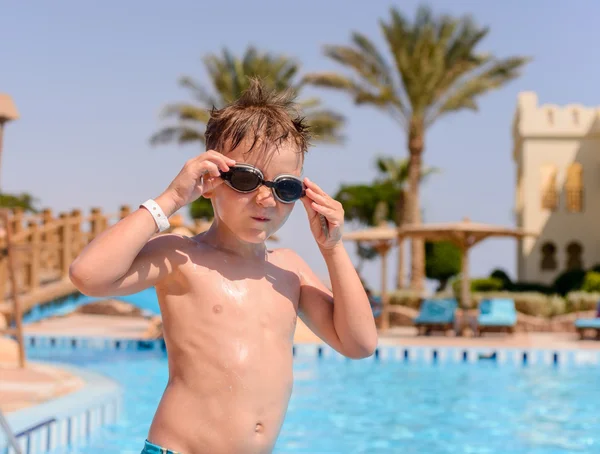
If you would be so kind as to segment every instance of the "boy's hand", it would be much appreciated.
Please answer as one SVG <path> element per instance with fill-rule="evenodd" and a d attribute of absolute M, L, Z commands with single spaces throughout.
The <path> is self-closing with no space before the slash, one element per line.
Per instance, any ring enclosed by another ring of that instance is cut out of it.
<path fill-rule="evenodd" d="M 328 195 L 317 185 L 305 177 L 304 182 L 306 186 L 306 196 L 301 199 L 309 217 L 310 227 L 313 234 L 317 242 L 322 249 L 331 249 L 341 241 L 344 218 L 344 211 L 341 204 Z M 323 230 L 322 221 L 325 221 L 327 228 Z"/>
<path fill-rule="evenodd" d="M 220 170 L 224 171 L 228 171 L 230 166 L 234 165 L 235 161 L 213 150 L 210 150 L 187 161 L 179 173 L 164 192 L 157 198 L 157 202 L 165 212 L 168 217 L 181 208 L 197 199 L 208 191 L 212 190 L 223 183 L 224 179 L 220 178 Z"/>

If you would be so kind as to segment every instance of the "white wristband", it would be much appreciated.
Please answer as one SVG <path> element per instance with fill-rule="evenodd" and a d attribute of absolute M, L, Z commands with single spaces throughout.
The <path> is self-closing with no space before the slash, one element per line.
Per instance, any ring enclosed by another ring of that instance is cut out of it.
<path fill-rule="evenodd" d="M 163 211 L 157 203 L 153 199 L 149 199 L 140 205 L 148 210 L 152 216 L 158 228 L 158 232 L 162 232 L 170 228 L 170 224 L 167 217 Z"/>

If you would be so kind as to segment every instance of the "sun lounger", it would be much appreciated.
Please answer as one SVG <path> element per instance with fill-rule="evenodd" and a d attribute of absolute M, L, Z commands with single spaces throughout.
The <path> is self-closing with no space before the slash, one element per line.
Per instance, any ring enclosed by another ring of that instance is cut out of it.
<path fill-rule="evenodd" d="M 382 312 L 382 305 L 381 298 L 378 296 L 370 296 L 369 298 L 373 312 L 373 316 L 376 318 L 380 316 Z"/>
<path fill-rule="evenodd" d="M 479 305 L 479 312 L 476 323 L 475 330 L 476 335 L 480 335 L 485 331 L 505 331 L 511 333 L 513 332 L 517 322 L 517 313 L 515 307 L 514 300 L 502 298 L 483 299 Z"/>
<path fill-rule="evenodd" d="M 585 331 L 595 331 L 596 337 L 598 339 L 600 339 L 600 318 L 582 318 L 576 320 L 574 324 L 582 340 L 584 337 Z"/>
<path fill-rule="evenodd" d="M 457 300 L 451 298 L 449 299 L 427 299 L 422 302 L 419 313 L 413 322 L 418 329 L 419 333 L 427 335 L 434 329 L 448 330 L 454 328 L 456 319 Z"/>

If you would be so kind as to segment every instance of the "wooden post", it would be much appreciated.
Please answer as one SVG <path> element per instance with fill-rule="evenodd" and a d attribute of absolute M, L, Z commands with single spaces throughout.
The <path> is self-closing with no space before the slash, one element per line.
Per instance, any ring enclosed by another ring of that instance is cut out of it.
<path fill-rule="evenodd" d="M 7 259 L 8 259 L 8 271 L 10 282 L 11 282 L 12 292 L 14 318 L 16 326 L 16 332 L 15 332 L 19 349 L 19 367 L 24 368 L 26 364 L 22 322 L 22 314 L 19 294 L 16 280 L 14 255 L 13 254 L 11 240 L 11 224 L 7 210 L 3 210 L 2 213 L 3 221 L 5 232 Z"/>
<path fill-rule="evenodd" d="M 382 309 L 381 330 L 385 331 L 385 330 L 389 329 L 390 323 L 389 298 L 387 290 L 387 255 L 391 247 L 391 243 L 387 241 L 381 241 L 374 246 L 380 255 L 382 263 L 381 274 L 381 291 Z"/>
<path fill-rule="evenodd" d="M 71 218 L 70 225 L 71 223 L 72 241 L 72 253 L 74 257 L 78 255 L 81 251 L 83 247 L 82 234 L 81 226 L 82 220 L 81 210 L 77 209 L 72 210 L 70 218 Z"/>
<path fill-rule="evenodd" d="M 61 222 L 59 229 L 59 236 L 61 245 L 60 249 L 61 253 L 60 258 L 60 266 L 61 276 L 65 278 L 68 277 L 69 269 L 72 259 L 72 230 L 69 216 L 65 213 L 61 213 L 59 217 Z"/>
<path fill-rule="evenodd" d="M 41 241 L 43 244 L 49 246 L 45 250 L 43 261 L 45 266 L 49 269 L 53 269 L 57 261 L 56 258 L 57 250 L 52 246 L 56 244 L 56 238 L 54 232 L 46 232 L 42 234 Z M 52 209 L 47 208 L 42 211 L 42 225 L 45 226 L 53 222 L 53 218 Z"/>
<path fill-rule="evenodd" d="M 12 223 L 12 230 L 11 230 L 13 234 L 19 233 L 23 231 L 23 222 L 24 212 L 23 208 L 19 207 L 15 207 L 13 210 Z"/>
<path fill-rule="evenodd" d="M 120 219 L 123 219 L 131 213 L 131 208 L 127 205 L 122 205 L 120 209 Z"/>
<path fill-rule="evenodd" d="M 27 285 L 30 292 L 38 288 L 40 284 L 41 252 L 41 238 L 39 224 L 35 221 L 30 221 L 28 224 L 28 228 L 31 232 L 30 243 L 30 249 L 29 253 L 30 261 L 28 266 L 27 279 Z"/>
<path fill-rule="evenodd" d="M 8 223 L 3 223 L 0 227 L 0 301 L 5 299 L 7 292 L 8 272 L 7 242 L 6 237 L 6 230 Z"/>
<path fill-rule="evenodd" d="M 91 212 L 90 233 L 89 241 L 91 242 L 96 236 L 100 234 L 103 228 L 103 219 L 102 214 L 100 208 L 92 208 Z"/>

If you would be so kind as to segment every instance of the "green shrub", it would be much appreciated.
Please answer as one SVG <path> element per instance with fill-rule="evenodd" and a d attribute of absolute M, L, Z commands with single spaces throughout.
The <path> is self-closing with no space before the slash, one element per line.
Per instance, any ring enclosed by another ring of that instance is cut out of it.
<path fill-rule="evenodd" d="M 586 271 L 579 269 L 574 270 L 569 270 L 564 272 L 557 277 L 554 283 L 554 287 L 557 293 L 563 296 L 573 291 L 581 290 L 585 277 Z"/>
<path fill-rule="evenodd" d="M 539 283 L 531 282 L 516 282 L 511 285 L 512 286 L 508 289 L 513 292 L 524 293 L 530 293 L 532 292 L 537 293 L 541 293 L 545 295 L 551 295 L 556 293 L 554 287 Z"/>
<path fill-rule="evenodd" d="M 585 292 L 593 293 L 596 292 L 600 292 L 600 272 L 595 272 L 591 271 L 586 273 L 584 281 L 581 290 Z"/>
<path fill-rule="evenodd" d="M 591 267 L 589 271 L 594 272 L 600 272 L 600 264 L 596 264 L 592 267 Z"/>
<path fill-rule="evenodd" d="M 504 284 L 502 280 L 497 278 L 493 278 L 483 278 L 475 279 L 471 280 L 470 286 L 472 292 L 478 292 L 501 291 L 503 288 Z"/>
<path fill-rule="evenodd" d="M 419 309 L 422 297 L 420 292 L 409 290 L 397 290 L 389 293 L 389 298 L 390 304 L 395 305 L 399 305 L 409 307 L 415 309 Z"/>
<path fill-rule="evenodd" d="M 504 270 L 500 269 L 495 269 L 490 275 L 489 277 L 501 280 L 503 285 L 502 286 L 502 290 L 510 290 L 511 288 L 513 283 L 508 275 Z"/>
<path fill-rule="evenodd" d="M 578 292 L 571 292 L 566 295 L 567 308 L 567 312 L 587 311 L 596 310 L 597 305 L 600 299 L 600 293 L 591 293 L 580 291 Z"/>
<path fill-rule="evenodd" d="M 503 287 L 503 283 L 500 279 L 494 278 L 474 278 L 470 280 L 470 288 L 471 292 L 501 291 Z M 458 279 L 453 282 L 452 287 L 455 295 L 458 299 L 461 294 L 461 279 Z"/>

